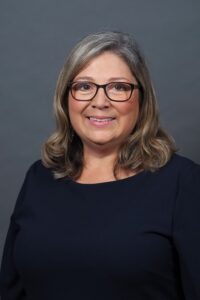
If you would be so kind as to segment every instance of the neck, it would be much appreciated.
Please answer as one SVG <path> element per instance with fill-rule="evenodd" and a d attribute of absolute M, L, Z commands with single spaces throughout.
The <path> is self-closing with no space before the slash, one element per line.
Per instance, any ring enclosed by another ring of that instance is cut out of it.
<path fill-rule="evenodd" d="M 92 149 L 87 147 L 84 147 L 84 167 L 81 175 L 77 180 L 77 182 L 84 183 L 95 183 L 112 181 L 116 180 L 115 175 L 114 177 L 113 170 L 114 166 L 117 156 L 117 151 L 103 149 L 99 149 L 102 151 L 96 151 L 96 149 Z M 119 171 L 117 175 L 119 179 L 122 179 L 130 176 L 133 175 L 133 172 L 126 171 L 122 170 Z"/>
<path fill-rule="evenodd" d="M 115 150 L 116 151 L 105 149 L 98 149 L 98 151 L 95 149 L 90 149 L 86 147 L 84 149 L 84 164 L 86 168 L 91 169 L 89 168 L 93 169 L 96 167 L 107 170 L 113 170 L 114 165 L 117 157 L 117 151 Z"/>
<path fill-rule="evenodd" d="M 85 146 L 84 149 L 84 167 L 81 175 L 78 179 L 79 182 L 99 182 L 115 180 L 114 173 L 113 175 L 113 170 L 115 162 L 117 156 L 117 152 L 112 150 L 104 149 L 100 147 L 97 147 L 100 149 L 96 149 Z"/>

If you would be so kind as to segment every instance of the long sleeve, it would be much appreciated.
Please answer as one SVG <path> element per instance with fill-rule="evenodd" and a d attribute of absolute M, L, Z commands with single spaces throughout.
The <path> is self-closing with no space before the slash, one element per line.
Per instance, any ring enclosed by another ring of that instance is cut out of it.
<path fill-rule="evenodd" d="M 175 208 L 173 232 L 174 242 L 176 248 L 179 261 L 180 269 L 180 273 L 182 284 L 182 289 L 184 293 L 184 299 L 189 300 L 195 300 L 200 299 L 200 167 L 195 164 L 189 164 L 187 169 L 183 171 L 179 177 L 179 191 L 177 195 L 176 207 Z"/>
<path fill-rule="evenodd" d="M 23 300 L 24 298 L 25 292 L 23 288 L 23 284 L 21 280 L 18 272 L 15 265 L 13 257 L 13 253 L 15 242 L 16 237 L 19 229 L 15 221 L 15 214 L 20 210 L 25 197 L 26 185 L 28 175 L 28 171 L 27 174 L 17 199 L 13 213 L 10 219 L 10 223 L 8 231 L 6 238 L 3 254 L 1 266 L 0 277 L 0 290 L 1 300 Z"/>

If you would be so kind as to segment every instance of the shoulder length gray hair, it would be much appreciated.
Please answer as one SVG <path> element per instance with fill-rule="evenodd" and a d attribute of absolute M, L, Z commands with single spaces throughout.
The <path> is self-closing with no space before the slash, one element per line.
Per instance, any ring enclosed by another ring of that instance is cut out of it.
<path fill-rule="evenodd" d="M 83 155 L 83 146 L 79 137 L 74 131 L 70 123 L 68 111 L 68 83 L 72 81 L 83 68 L 94 58 L 106 51 L 111 51 L 123 59 L 127 64 L 141 87 L 140 98 L 140 108 L 138 120 L 132 132 L 120 149 L 113 171 L 117 180 L 117 171 L 121 169 L 134 171 L 145 170 L 155 171 L 165 165 L 175 151 L 175 145 L 173 139 L 160 127 L 156 97 L 145 60 L 135 41 L 130 35 L 119 32 L 101 32 L 93 34 L 87 36 L 77 44 L 68 57 L 60 73 L 57 84 L 54 99 L 54 111 L 56 119 L 56 130 L 43 145 L 42 152 L 42 162 L 47 168 L 52 168 L 55 178 L 63 178 L 65 177 L 75 179 L 81 175 L 84 166 Z"/>

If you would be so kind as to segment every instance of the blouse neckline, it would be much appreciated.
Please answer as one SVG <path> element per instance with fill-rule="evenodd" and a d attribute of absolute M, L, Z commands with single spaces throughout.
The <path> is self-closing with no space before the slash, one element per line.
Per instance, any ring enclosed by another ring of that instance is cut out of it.
<path fill-rule="evenodd" d="M 81 183 L 76 181 L 72 179 L 69 179 L 68 182 L 69 182 L 73 185 L 79 187 L 95 187 L 108 186 L 121 184 L 126 183 L 130 181 L 136 181 L 142 177 L 148 172 L 144 170 L 139 172 L 138 173 L 127 177 L 122 179 L 116 180 L 107 181 L 103 182 L 91 183 Z"/>

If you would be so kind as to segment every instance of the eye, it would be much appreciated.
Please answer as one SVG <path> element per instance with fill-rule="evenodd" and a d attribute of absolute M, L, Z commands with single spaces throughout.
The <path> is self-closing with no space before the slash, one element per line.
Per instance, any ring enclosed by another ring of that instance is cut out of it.
<path fill-rule="evenodd" d="M 73 84 L 72 87 L 74 91 L 80 91 L 85 92 L 83 91 L 88 91 L 92 90 L 93 85 L 91 83 L 87 82 L 77 82 Z"/>
<path fill-rule="evenodd" d="M 120 82 L 114 82 L 109 84 L 109 89 L 115 91 L 113 90 L 121 92 L 126 91 L 130 91 L 131 87 L 128 83 Z"/>

